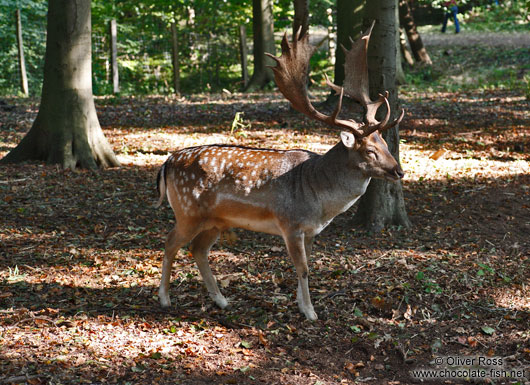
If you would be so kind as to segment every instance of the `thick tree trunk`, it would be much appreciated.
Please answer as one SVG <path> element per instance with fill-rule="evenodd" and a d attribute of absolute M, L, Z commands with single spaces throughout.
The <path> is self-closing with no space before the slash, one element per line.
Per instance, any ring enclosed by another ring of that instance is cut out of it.
<path fill-rule="evenodd" d="M 370 41 L 368 55 L 368 63 L 371 97 L 374 101 L 378 94 L 386 90 L 390 93 L 389 100 L 393 120 L 400 112 L 398 105 L 396 79 L 396 52 L 397 48 L 395 7 L 397 6 L 395 0 L 373 0 L 365 4 L 365 30 L 373 19 L 377 21 Z M 378 231 L 389 225 L 395 225 L 409 227 L 410 223 L 406 213 L 401 182 L 390 182 L 385 180 L 373 179 L 360 201 L 359 208 L 355 217 L 355 222 L 364 224 L 370 231 Z M 386 131 L 384 135 L 390 151 L 397 160 L 399 160 L 399 141 L 398 126 Z M 383 115 L 386 111 L 380 109 L 379 113 Z"/>
<path fill-rule="evenodd" d="M 308 31 L 309 25 L 309 0 L 293 0 L 294 10 L 293 31 L 293 35 L 298 31 L 300 27 L 302 27 L 300 36 L 303 36 Z"/>
<path fill-rule="evenodd" d="M 41 160 L 54 164 L 60 164 L 66 168 L 80 167 L 94 169 L 101 167 L 115 166 L 119 164 L 99 125 L 92 94 L 91 63 L 91 21 L 90 0 L 49 0 L 46 50 L 42 94 L 39 111 L 31 129 L 15 149 L 2 159 L 1 163 L 12 163 L 30 160 Z"/>
<path fill-rule="evenodd" d="M 266 66 L 274 66 L 274 61 L 266 56 L 264 52 L 275 54 L 272 5 L 272 0 L 253 0 L 253 38 L 254 46 L 253 50 L 254 62 L 254 70 L 253 75 L 246 88 L 248 90 L 262 88 L 274 79 L 272 70 Z"/>
<path fill-rule="evenodd" d="M 400 23 L 403 27 L 405 29 L 414 58 L 420 63 L 428 65 L 432 65 L 432 62 L 422 41 L 420 34 L 418 33 L 411 9 L 409 5 L 408 0 L 399 0 L 399 9 Z"/>

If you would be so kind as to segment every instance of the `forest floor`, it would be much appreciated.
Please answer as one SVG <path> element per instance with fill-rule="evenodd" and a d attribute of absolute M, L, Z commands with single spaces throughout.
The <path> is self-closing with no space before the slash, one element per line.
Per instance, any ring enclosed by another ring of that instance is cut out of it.
<path fill-rule="evenodd" d="M 59 384 L 177 384 L 402 384 L 423 382 L 414 371 L 425 367 L 446 376 L 454 357 L 474 359 L 457 367 L 486 371 L 487 382 L 498 384 L 530 381 L 530 153 L 529 100 L 519 91 L 496 88 L 448 92 L 404 90 L 400 96 L 407 115 L 400 126 L 404 196 L 412 226 L 371 233 L 350 224 L 355 208 L 335 219 L 318 237 L 310 261 L 310 289 L 319 321 L 309 323 L 298 311 L 296 303 L 296 277 L 280 238 L 236 229 L 237 240 L 219 242 L 209 257 L 223 292 L 232 304 L 228 310 L 218 310 L 209 298 L 187 249 L 182 249 L 175 261 L 171 294 L 174 305 L 168 310 L 159 307 L 157 295 L 165 235 L 175 221 L 167 204 L 156 210 L 156 173 L 170 152 L 181 147 L 210 143 L 233 143 L 259 147 L 302 148 L 323 153 L 337 141 L 337 131 L 315 124 L 290 110 L 278 93 L 187 97 L 99 98 L 96 103 L 101 124 L 123 166 L 94 173 L 34 164 L 0 166 L 0 383 Z M 7 99 L 0 109 L 0 158 L 17 144 L 30 127 L 38 107 L 38 100 Z M 240 111 L 252 126 L 230 131 L 235 113 Z M 443 383 L 463 383 L 461 376 Z M 314 92 L 315 98 L 323 98 L 325 93 Z"/>

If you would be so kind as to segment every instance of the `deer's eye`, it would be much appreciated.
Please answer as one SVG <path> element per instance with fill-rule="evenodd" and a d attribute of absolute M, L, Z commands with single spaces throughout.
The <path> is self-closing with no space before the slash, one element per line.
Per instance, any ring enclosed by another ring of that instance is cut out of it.
<path fill-rule="evenodd" d="M 378 159 L 377 153 L 372 149 L 367 149 L 366 152 L 366 154 L 374 159 Z"/>

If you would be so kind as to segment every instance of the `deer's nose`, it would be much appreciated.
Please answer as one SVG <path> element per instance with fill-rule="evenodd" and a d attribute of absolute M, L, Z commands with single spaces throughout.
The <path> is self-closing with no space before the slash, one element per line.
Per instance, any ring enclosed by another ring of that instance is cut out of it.
<path fill-rule="evenodd" d="M 394 168 L 394 175 L 395 175 L 400 179 L 404 177 L 404 173 L 400 166 L 399 165 Z"/>

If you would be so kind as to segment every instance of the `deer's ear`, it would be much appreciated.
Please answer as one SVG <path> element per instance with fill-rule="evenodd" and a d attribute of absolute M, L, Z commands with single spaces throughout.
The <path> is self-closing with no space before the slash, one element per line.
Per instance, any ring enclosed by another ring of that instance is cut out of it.
<path fill-rule="evenodd" d="M 352 133 L 344 131 L 342 131 L 340 135 L 341 135 L 341 140 L 344 145 L 349 149 L 351 149 L 354 147 L 355 141 L 355 137 Z"/>

